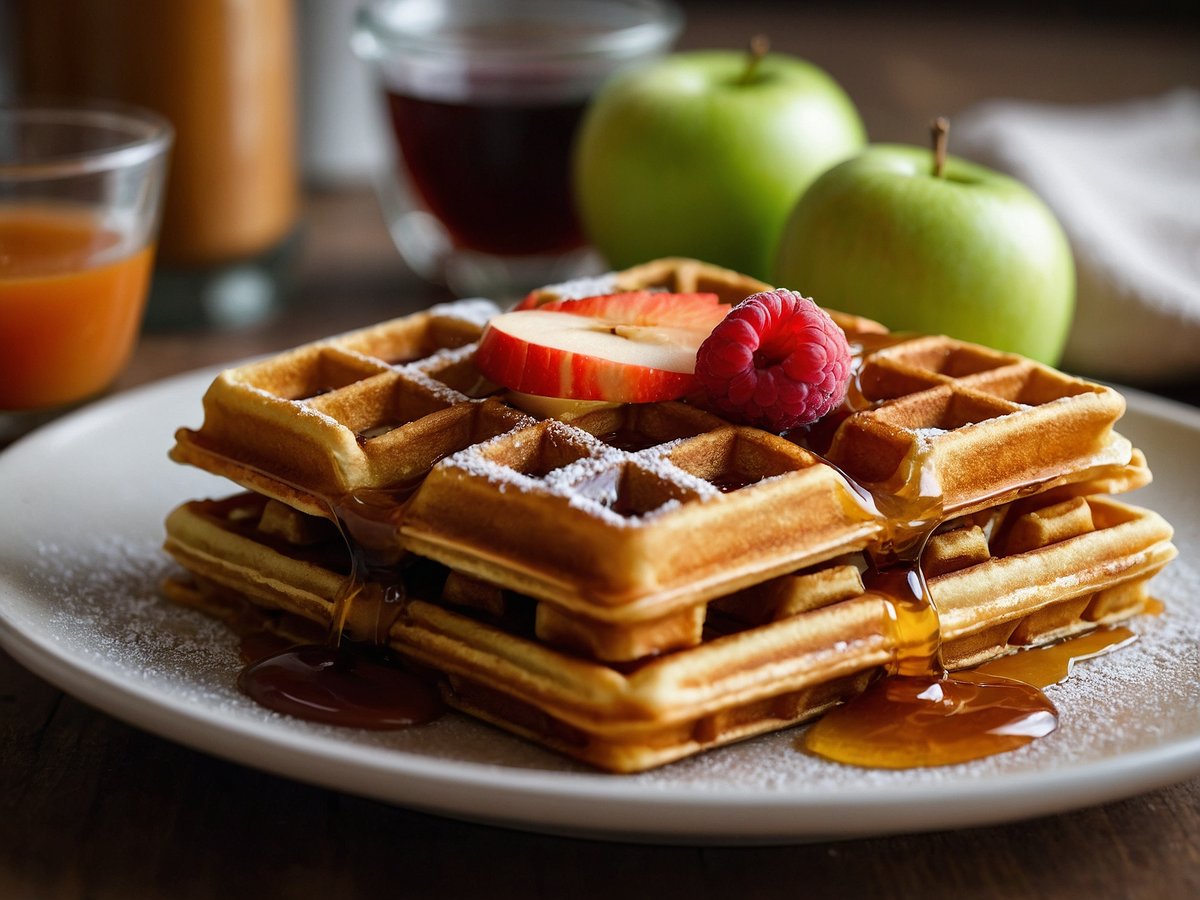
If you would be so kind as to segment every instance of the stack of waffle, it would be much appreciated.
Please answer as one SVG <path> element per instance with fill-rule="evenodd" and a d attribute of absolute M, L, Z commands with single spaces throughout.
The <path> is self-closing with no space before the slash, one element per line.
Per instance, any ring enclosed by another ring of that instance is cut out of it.
<path fill-rule="evenodd" d="M 267 626 L 286 633 L 301 621 L 387 646 L 434 677 L 449 705 L 606 770 L 635 772 L 810 718 L 853 695 L 909 649 L 890 598 L 863 586 L 869 558 L 923 544 L 922 566 L 939 620 L 942 662 L 955 669 L 1137 615 L 1147 606 L 1147 582 L 1174 554 L 1170 527 L 1157 514 L 1105 497 L 1148 482 L 1145 460 L 1113 428 L 1125 405 L 1114 391 L 1018 357 L 945 338 L 892 335 L 867 320 L 837 316 L 860 360 L 846 407 L 803 434 L 782 436 L 728 423 L 688 402 L 570 408 L 555 420 L 528 414 L 474 369 L 471 354 L 490 310 L 476 301 L 445 306 L 227 370 L 205 394 L 203 426 L 178 432 L 172 458 L 229 478 L 248 491 L 225 499 L 187 502 L 168 517 L 166 548 L 185 570 L 166 585 L 169 597 L 223 616 L 249 603 Z M 664 260 L 574 287 L 580 294 L 649 287 L 714 291 L 735 302 L 763 285 L 692 261 Z M 532 305 L 573 290 L 558 287 L 530 297 Z"/>

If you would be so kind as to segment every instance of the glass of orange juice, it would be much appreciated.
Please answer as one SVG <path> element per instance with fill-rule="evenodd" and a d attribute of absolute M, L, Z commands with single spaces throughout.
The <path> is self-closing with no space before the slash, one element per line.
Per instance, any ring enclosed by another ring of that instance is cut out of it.
<path fill-rule="evenodd" d="M 41 106 L 0 106 L 0 439 L 11 437 L 64 409 L 96 395 L 109 386 L 129 360 L 138 333 L 150 279 L 172 128 L 162 117 L 139 109 L 103 105 Z"/>

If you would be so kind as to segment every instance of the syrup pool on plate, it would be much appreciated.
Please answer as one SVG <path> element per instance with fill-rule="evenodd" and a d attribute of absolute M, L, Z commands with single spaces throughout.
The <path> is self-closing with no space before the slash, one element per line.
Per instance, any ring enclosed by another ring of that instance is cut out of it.
<path fill-rule="evenodd" d="M 435 685 L 405 669 L 403 662 L 387 650 L 387 634 L 405 599 L 405 554 L 388 545 L 389 529 L 384 524 L 412 492 L 375 492 L 368 496 L 353 494 L 337 503 L 323 498 L 349 557 L 348 571 L 334 600 L 326 640 L 292 645 L 257 623 L 243 628 L 241 651 L 246 663 L 237 679 L 238 688 L 261 706 L 303 720 L 346 727 L 382 730 L 405 728 L 426 723 L 440 717 L 445 709 Z"/>
<path fill-rule="evenodd" d="M 1006 678 L 978 676 L 967 679 L 944 671 L 940 651 L 940 622 L 918 560 L 923 541 L 912 547 L 913 561 L 900 561 L 864 580 L 868 592 L 880 595 L 887 606 L 896 654 L 890 673 L 870 684 L 865 692 L 832 711 L 807 730 L 802 742 L 805 750 L 837 762 L 875 768 L 908 768 L 965 762 L 1015 749 L 1052 732 L 1058 726 L 1057 710 L 1038 688 Z"/>
<path fill-rule="evenodd" d="M 922 480 L 922 496 L 886 498 L 888 528 L 880 544 L 871 553 L 875 569 L 863 578 L 866 591 L 884 600 L 894 656 L 886 674 L 857 696 L 823 716 L 801 738 L 801 749 L 836 762 L 872 768 L 899 769 L 956 764 L 1007 752 L 1053 732 L 1058 726 L 1057 710 L 1037 686 L 1005 677 L 947 672 L 941 657 L 941 622 L 920 562 L 929 539 L 945 519 L 937 487 Z M 838 468 L 864 506 L 880 514 L 881 500 Z"/>
<path fill-rule="evenodd" d="M 377 658 L 360 650 L 329 645 L 314 644 L 295 647 L 267 657 L 246 667 L 238 678 L 239 688 L 258 703 L 270 709 L 306 720 L 349 727 L 375 729 L 400 728 L 432 721 L 442 713 L 442 705 L 435 690 L 388 658 Z"/>
<path fill-rule="evenodd" d="M 1128 627 L 1102 627 L 1050 645 L 1028 648 L 950 676 L 889 676 L 874 682 L 862 696 L 830 713 L 807 732 L 804 746 L 813 753 L 842 762 L 878 768 L 905 768 L 965 762 L 1020 747 L 1053 731 L 1057 723 L 1056 710 L 1040 689 L 1068 679 L 1076 663 L 1109 653 L 1133 642 L 1137 637 Z"/>
<path fill-rule="evenodd" d="M 246 664 L 236 681 L 240 690 L 263 707 L 304 720 L 347 727 L 383 730 L 420 725 L 440 717 L 444 708 L 435 686 L 410 672 L 386 648 L 386 629 L 398 611 L 398 596 L 362 576 L 358 558 L 334 602 L 331 625 L 326 641 L 291 645 L 261 628 L 243 633 L 241 647 Z M 351 618 L 367 639 L 356 643 L 344 640 Z"/>

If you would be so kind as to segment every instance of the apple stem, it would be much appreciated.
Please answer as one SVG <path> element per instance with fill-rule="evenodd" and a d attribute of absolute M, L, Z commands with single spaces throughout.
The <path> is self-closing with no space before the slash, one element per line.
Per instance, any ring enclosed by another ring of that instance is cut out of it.
<path fill-rule="evenodd" d="M 950 125 L 948 118 L 939 116 L 933 122 L 931 128 L 934 154 L 933 173 L 934 177 L 943 177 L 944 170 L 947 154 L 948 134 Z"/>
<path fill-rule="evenodd" d="M 769 53 L 770 43 L 766 35 L 759 34 L 751 38 L 749 46 L 749 55 L 746 67 L 739 81 L 740 85 L 750 84 L 754 79 L 761 61 Z"/>

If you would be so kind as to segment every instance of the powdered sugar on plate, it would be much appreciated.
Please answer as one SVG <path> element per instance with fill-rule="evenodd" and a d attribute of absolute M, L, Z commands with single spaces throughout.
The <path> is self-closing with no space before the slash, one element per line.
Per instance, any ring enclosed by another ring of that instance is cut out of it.
<path fill-rule="evenodd" d="M 38 543 L 38 557 L 28 573 L 54 602 L 47 620 L 55 640 L 85 654 L 122 675 L 141 681 L 167 680 L 186 685 L 214 700 L 231 696 L 227 675 L 237 659 L 236 645 L 224 624 L 165 602 L 157 588 L 172 567 L 158 543 L 112 537 L 98 541 L 90 547 L 67 546 L 46 542 Z"/>
<path fill-rule="evenodd" d="M 1164 600 L 1168 610 L 1160 616 L 1141 616 L 1129 625 L 1138 636 L 1134 643 L 1102 657 L 1079 663 L 1068 680 L 1044 691 L 1060 711 L 1060 727 L 1054 734 L 1011 752 L 960 765 L 897 771 L 858 768 L 830 763 L 797 750 L 801 729 L 786 731 L 687 760 L 639 777 L 649 782 L 667 785 L 687 779 L 695 790 L 720 790 L 733 783 L 750 790 L 813 789 L 860 791 L 907 786 L 949 785 L 957 782 L 1066 769 L 1200 734 L 1200 587 L 1200 570 L 1178 559 L 1152 581 L 1153 593 Z"/>
<path fill-rule="evenodd" d="M 832 764 L 797 749 L 801 729 L 791 729 L 697 756 L 645 774 L 619 777 L 651 788 L 686 785 L 690 790 L 805 791 L 828 789 L 856 791 L 899 785 L 928 785 L 1063 768 L 1154 745 L 1200 731 L 1200 572 L 1186 560 L 1175 560 L 1152 584 L 1168 608 L 1162 616 L 1141 616 L 1132 626 L 1139 637 L 1133 644 L 1101 658 L 1077 665 L 1071 679 L 1046 691 L 1061 713 L 1058 732 L 1017 751 L 958 766 L 900 771 L 868 770 Z M 423 728 L 397 732 L 354 731 L 292 720 L 258 707 L 236 691 L 235 679 L 240 668 L 236 639 L 223 625 L 199 613 L 175 606 L 160 597 L 157 585 L 172 568 L 155 541 L 112 538 L 85 545 L 41 544 L 27 574 L 42 594 L 55 599 L 47 623 L 57 642 L 127 679 L 154 687 L 169 703 L 198 704 L 294 730 L 361 745 L 458 760 L 527 769 L 587 773 L 591 770 L 455 713 Z"/>
<path fill-rule="evenodd" d="M 1177 405 L 1133 395 L 1122 429 L 1150 459 L 1157 483 L 1130 496 L 1131 503 L 1156 509 L 1174 524 L 1181 553 L 1150 585 L 1167 612 L 1133 622 L 1139 641 L 1106 657 L 1082 663 L 1069 683 L 1046 690 L 1062 714 L 1059 731 L 1020 750 L 961 766 L 894 772 L 862 770 L 824 762 L 796 750 L 800 728 L 765 736 L 632 777 L 603 775 L 459 714 L 403 732 L 366 732 L 315 725 L 269 713 L 237 692 L 238 642 L 221 624 L 161 599 L 157 584 L 174 565 L 160 551 L 163 516 L 184 499 L 230 494 L 229 483 L 165 460 L 175 425 L 200 415 L 200 398 L 216 372 L 209 370 L 101 401 L 0 453 L 0 644 L 36 672 L 106 710 L 199 748 L 284 774 L 383 799 L 480 819 L 501 819 L 525 827 L 734 839 L 814 837 L 981 824 L 1111 799 L 1200 772 L 1200 573 L 1194 549 L 1200 545 L 1200 517 L 1194 503 L 1195 459 L 1200 450 L 1200 415 Z"/>

